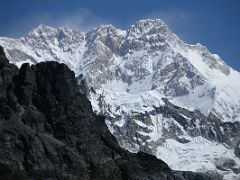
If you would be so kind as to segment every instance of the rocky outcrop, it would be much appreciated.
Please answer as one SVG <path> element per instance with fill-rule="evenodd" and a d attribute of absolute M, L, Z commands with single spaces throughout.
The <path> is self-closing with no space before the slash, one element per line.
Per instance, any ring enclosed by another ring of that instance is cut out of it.
<path fill-rule="evenodd" d="M 0 179 L 61 179 L 96 179 L 100 180 L 129 179 L 150 179 L 173 180 L 174 176 L 168 165 L 153 156 L 143 153 L 133 154 L 120 148 L 115 138 L 109 131 L 104 122 L 104 117 L 95 115 L 92 110 L 91 104 L 84 94 L 80 93 L 73 72 L 68 69 L 64 64 L 60 64 L 53 62 L 40 63 L 36 65 L 32 66 L 24 64 L 19 71 L 14 65 L 9 64 L 1 47 L 0 52 L 0 159 Z"/>
<path fill-rule="evenodd" d="M 222 179 L 222 177 L 216 173 L 210 173 L 212 174 L 204 173 L 206 174 L 202 173 L 198 173 L 186 171 L 182 172 L 184 171 L 176 171 L 174 172 L 176 180 L 215 180 Z"/>

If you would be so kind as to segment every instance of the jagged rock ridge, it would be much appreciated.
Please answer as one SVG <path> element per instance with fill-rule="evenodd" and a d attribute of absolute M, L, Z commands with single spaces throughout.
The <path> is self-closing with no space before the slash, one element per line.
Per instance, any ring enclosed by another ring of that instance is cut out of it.
<path fill-rule="evenodd" d="M 68 69 L 66 65 L 53 62 L 40 63 L 36 65 L 32 66 L 24 64 L 19 71 L 15 65 L 9 64 L 3 53 L 1 46 L 0 48 L 0 145 L 0 179 L 8 180 L 21 179 L 87 179 L 112 179 L 148 179 L 171 180 L 175 179 L 173 174 L 169 167 L 164 162 L 144 153 L 132 154 L 127 151 L 120 148 L 115 138 L 109 131 L 104 122 L 104 117 L 95 115 L 92 110 L 91 104 L 85 96 L 79 92 L 77 83 L 73 72 Z"/>

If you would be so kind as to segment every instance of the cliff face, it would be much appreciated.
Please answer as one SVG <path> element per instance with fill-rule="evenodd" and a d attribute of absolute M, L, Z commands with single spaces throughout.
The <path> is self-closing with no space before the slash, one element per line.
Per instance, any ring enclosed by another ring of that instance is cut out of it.
<path fill-rule="evenodd" d="M 87 98 L 79 92 L 77 83 L 73 72 L 68 69 L 64 64 L 59 64 L 55 62 L 46 62 L 31 66 L 24 64 L 18 71 L 17 67 L 9 63 L 4 54 L 2 48 L 0 48 L 0 175 L 1 179 L 106 179 L 153 179 L 170 180 L 174 179 L 174 175 L 168 166 L 164 162 L 144 153 L 133 154 L 120 148 L 115 138 L 109 131 L 104 122 L 104 117 L 95 115 L 92 110 L 91 104 Z"/>

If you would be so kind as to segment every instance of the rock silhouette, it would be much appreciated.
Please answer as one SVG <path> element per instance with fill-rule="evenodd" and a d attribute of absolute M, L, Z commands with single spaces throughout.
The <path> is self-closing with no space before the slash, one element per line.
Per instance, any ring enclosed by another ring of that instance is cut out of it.
<path fill-rule="evenodd" d="M 74 179 L 114 180 L 121 179 L 125 180 L 129 179 L 170 180 L 175 179 L 172 171 L 163 161 L 159 160 L 153 156 L 143 153 L 133 154 L 120 148 L 115 138 L 109 131 L 104 121 L 104 117 L 94 114 L 90 103 L 86 96 L 80 93 L 78 87 L 73 71 L 70 71 L 66 65 L 55 62 L 46 62 L 31 66 L 25 63 L 18 71 L 17 67 L 9 63 L 5 56 L 2 48 L 0 48 L 0 179 L 47 179 L 51 180 Z"/>

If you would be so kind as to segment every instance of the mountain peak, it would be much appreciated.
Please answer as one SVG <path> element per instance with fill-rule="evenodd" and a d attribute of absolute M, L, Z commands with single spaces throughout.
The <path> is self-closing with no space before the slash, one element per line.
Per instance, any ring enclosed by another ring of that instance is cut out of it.
<path fill-rule="evenodd" d="M 33 31 L 40 32 L 48 31 L 52 31 L 57 30 L 55 28 L 48 26 L 44 24 L 40 24 L 40 25 L 33 29 Z"/>
<path fill-rule="evenodd" d="M 131 25 L 128 29 L 128 35 L 131 36 L 148 35 L 162 35 L 166 36 L 171 32 L 168 27 L 162 20 L 158 19 L 147 19 L 145 20 L 140 20 L 135 23 L 136 24 Z"/>
<path fill-rule="evenodd" d="M 27 37 L 47 37 L 51 35 L 56 34 L 57 30 L 57 29 L 54 28 L 43 24 L 41 24 L 35 28 L 27 34 Z"/>
<path fill-rule="evenodd" d="M 89 34 L 93 34 L 104 35 L 102 36 L 112 34 L 117 35 L 122 34 L 120 35 L 125 35 L 126 33 L 126 31 L 116 28 L 115 26 L 111 24 L 106 24 L 108 25 L 100 25 L 100 26 L 96 28 L 92 28 L 88 33 Z"/>
<path fill-rule="evenodd" d="M 140 145 L 147 151 L 171 161 L 171 156 L 165 157 L 159 149 L 165 143 L 169 145 L 176 144 L 173 139 L 182 134 L 194 144 L 195 136 L 202 136 L 199 120 L 205 121 L 211 115 L 225 127 L 228 123 L 235 123 L 240 126 L 240 74 L 229 67 L 216 55 L 209 52 L 207 48 L 199 44 L 195 45 L 186 44 L 172 32 L 164 22 L 158 19 L 139 20 L 125 31 L 120 30 L 111 25 L 105 25 L 95 28 L 84 34 L 79 33 L 71 33 L 71 30 L 63 31 L 43 25 L 33 31 L 37 34 L 26 37 L 26 41 L 0 39 L 0 45 L 2 44 L 10 61 L 18 65 L 22 63 L 31 61 L 33 63 L 52 60 L 67 64 L 70 69 L 74 70 L 77 75 L 83 74 L 91 92 L 89 92 L 93 108 L 99 113 L 106 114 L 109 118 L 110 124 L 123 146 L 133 151 L 139 148 L 138 138 L 144 141 L 144 145 Z M 217 155 L 208 159 L 208 152 L 203 152 L 202 157 L 197 157 L 192 161 L 193 165 L 191 170 L 198 171 L 200 167 L 196 163 L 199 158 L 203 159 L 201 166 L 210 165 L 215 172 L 215 159 L 221 158 L 221 153 L 214 151 L 219 148 L 218 143 L 223 141 L 215 139 L 223 135 L 215 136 L 218 132 L 211 129 L 222 129 L 214 127 L 206 127 L 205 133 L 210 135 L 213 139 L 204 139 L 204 144 L 208 147 L 211 141 L 217 142 L 211 146 L 211 153 Z M 201 112 L 202 116 L 187 117 L 189 113 L 182 115 L 180 111 L 171 118 L 161 113 L 165 110 L 155 109 L 164 105 L 163 98 L 168 98 L 172 104 L 192 112 Z M 182 167 L 181 162 L 189 162 L 192 157 L 187 143 L 178 145 L 190 153 L 183 157 L 179 156 L 177 162 L 172 163 L 174 168 Z M 135 129 L 126 130 L 125 127 L 133 127 L 129 123 L 140 125 Z M 182 117 L 186 119 L 187 125 L 178 124 Z M 195 134 L 186 130 L 186 126 L 194 129 Z M 231 154 L 233 149 L 227 150 L 223 145 L 222 149 Z M 195 120 L 193 125 L 189 124 L 191 119 Z M 228 158 L 236 159 L 232 153 Z M 168 129 L 174 124 L 173 132 Z M 235 163 L 240 166 L 240 160 Z M 180 135 L 176 130 L 179 129 Z"/>
<path fill-rule="evenodd" d="M 100 25 L 98 29 L 115 29 L 117 28 L 113 25 L 111 24 L 107 24 L 105 25 Z"/>
<path fill-rule="evenodd" d="M 143 26 L 150 25 L 154 25 L 163 26 L 161 25 L 168 26 L 160 19 L 141 19 L 143 20 L 139 20 L 134 24 L 137 25 L 145 25 Z"/>

